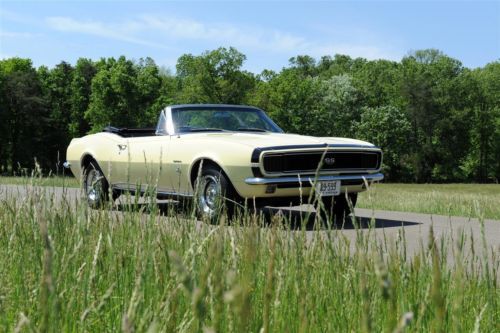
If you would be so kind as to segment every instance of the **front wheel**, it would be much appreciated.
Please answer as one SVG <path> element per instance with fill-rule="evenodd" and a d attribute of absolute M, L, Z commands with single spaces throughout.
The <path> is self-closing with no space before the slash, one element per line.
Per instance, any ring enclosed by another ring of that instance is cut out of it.
<path fill-rule="evenodd" d="M 83 185 L 88 204 L 91 208 L 96 209 L 104 207 L 105 203 L 109 200 L 109 185 L 104 175 L 98 166 L 96 162 L 91 162 L 84 168 L 84 181 Z"/>
<path fill-rule="evenodd" d="M 227 212 L 228 217 L 231 218 L 234 212 L 235 206 L 234 198 L 235 198 L 232 187 L 228 180 L 221 170 L 212 167 L 208 167 L 202 171 L 196 183 L 195 192 L 195 201 L 197 213 L 200 218 L 208 221 L 213 224 L 218 224 L 220 215 Z"/>

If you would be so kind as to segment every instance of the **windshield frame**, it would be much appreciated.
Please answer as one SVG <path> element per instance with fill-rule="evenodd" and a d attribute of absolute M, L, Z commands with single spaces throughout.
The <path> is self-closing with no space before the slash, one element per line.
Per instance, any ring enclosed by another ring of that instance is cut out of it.
<path fill-rule="evenodd" d="M 284 131 L 261 109 L 251 106 L 235 105 L 213 104 L 196 104 L 192 105 L 177 105 L 169 106 L 161 112 L 156 131 L 156 135 L 175 135 L 195 133 L 210 132 L 251 133 L 284 133 Z M 213 129 L 207 128 L 206 131 L 179 131 L 177 125 L 174 121 L 174 113 L 185 111 L 197 111 L 195 110 L 206 111 L 225 111 L 248 112 L 257 112 L 260 119 L 267 123 L 271 130 L 261 131 L 263 132 L 244 130 L 239 130 Z"/>

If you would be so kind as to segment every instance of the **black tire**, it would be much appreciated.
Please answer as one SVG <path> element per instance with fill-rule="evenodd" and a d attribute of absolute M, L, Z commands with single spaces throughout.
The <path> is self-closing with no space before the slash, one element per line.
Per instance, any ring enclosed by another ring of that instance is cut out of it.
<path fill-rule="evenodd" d="M 194 202 L 197 214 L 199 218 L 212 224 L 220 224 L 220 217 L 224 214 L 226 214 L 230 220 L 233 216 L 235 211 L 237 195 L 230 182 L 221 170 L 213 166 L 206 166 L 202 171 L 195 183 L 195 190 Z"/>
<path fill-rule="evenodd" d="M 110 198 L 109 191 L 109 184 L 104 175 L 104 174 L 95 161 L 91 161 L 85 166 L 83 176 L 84 177 L 83 186 L 86 198 L 89 206 L 94 209 L 98 209 L 103 208 Z M 121 194 L 118 192 L 113 192 L 112 197 L 113 201 Z"/>
<path fill-rule="evenodd" d="M 323 197 L 322 199 L 323 208 L 320 213 L 321 217 L 325 220 L 328 220 L 328 218 L 335 223 L 339 224 L 343 223 L 345 218 L 348 217 L 351 212 L 351 207 L 354 208 L 356 204 L 357 200 L 357 193 L 349 193 L 348 196 L 349 203 L 346 198 L 345 193 L 338 196 L 327 197 Z"/>
<path fill-rule="evenodd" d="M 122 191 L 120 190 L 113 189 L 111 195 L 112 193 L 112 200 L 113 202 L 122 195 Z"/>

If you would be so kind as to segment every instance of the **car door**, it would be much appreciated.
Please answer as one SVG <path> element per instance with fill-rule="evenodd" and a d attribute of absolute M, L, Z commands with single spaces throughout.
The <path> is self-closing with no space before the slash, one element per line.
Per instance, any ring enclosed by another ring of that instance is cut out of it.
<path fill-rule="evenodd" d="M 126 184 L 128 176 L 128 152 L 128 138 L 117 136 L 119 135 L 113 135 L 108 137 L 109 141 L 103 146 L 110 146 L 106 150 L 106 154 L 102 155 L 106 157 L 107 162 L 101 161 L 100 166 L 110 184 L 115 187 L 124 187 Z"/>
<path fill-rule="evenodd" d="M 127 182 L 131 188 L 141 188 L 144 190 L 148 185 L 156 187 L 158 191 L 171 190 L 167 182 L 168 178 L 168 156 L 169 152 L 170 136 L 150 136 L 146 137 L 132 137 L 128 139 L 128 158 L 129 162 L 128 169 L 129 170 Z"/>
<path fill-rule="evenodd" d="M 168 184 L 170 185 L 174 192 L 183 195 L 189 195 L 193 192 L 189 181 L 190 177 L 189 178 L 190 167 L 196 152 L 199 151 L 199 146 L 194 146 L 192 140 L 189 140 L 190 134 L 179 134 L 171 137 L 170 153 L 168 158 L 170 163 L 168 167 Z"/>

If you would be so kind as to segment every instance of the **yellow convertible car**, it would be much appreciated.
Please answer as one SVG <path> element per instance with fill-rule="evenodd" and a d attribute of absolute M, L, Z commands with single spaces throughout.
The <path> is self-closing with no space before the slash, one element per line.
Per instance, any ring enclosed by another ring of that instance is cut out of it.
<path fill-rule="evenodd" d="M 356 202 L 357 193 L 366 189 L 367 184 L 384 178 L 380 172 L 382 153 L 379 148 L 369 143 L 353 139 L 330 137 L 315 137 L 284 133 L 261 109 L 249 106 L 196 104 L 167 106 L 160 114 L 156 128 L 136 129 L 107 127 L 101 132 L 72 140 L 67 150 L 67 160 L 65 164 L 75 176 L 80 177 L 90 207 L 101 207 L 106 200 L 114 199 L 125 191 L 133 193 L 144 192 L 153 187 L 158 197 L 181 198 L 194 198 L 199 215 L 211 218 L 217 215 L 219 203 L 224 202 L 228 212 L 233 212 L 236 205 L 245 203 L 251 207 L 296 205 L 307 201 L 311 194 L 322 201 L 326 210 L 338 216 L 344 216 Z"/>

